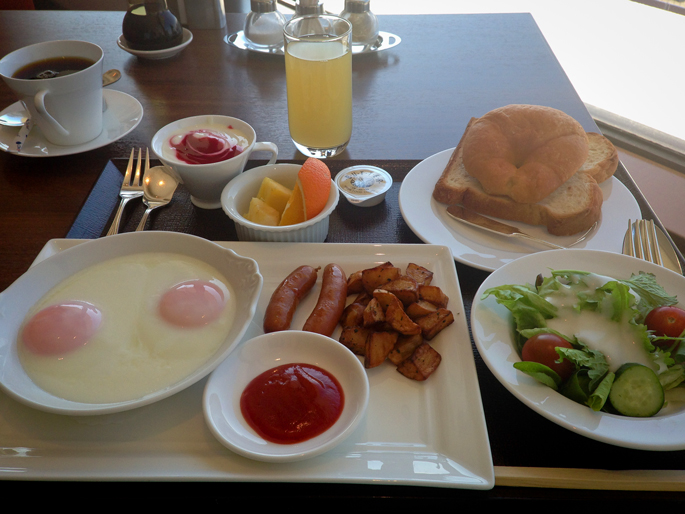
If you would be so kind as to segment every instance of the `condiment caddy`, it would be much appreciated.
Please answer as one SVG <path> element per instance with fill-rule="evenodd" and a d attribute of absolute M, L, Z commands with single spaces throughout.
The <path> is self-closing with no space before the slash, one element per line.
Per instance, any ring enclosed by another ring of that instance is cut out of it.
<path fill-rule="evenodd" d="M 223 40 L 228 44 L 242 50 L 278 55 L 283 55 L 283 27 L 286 20 L 277 9 L 276 0 L 251 0 L 251 11 L 247 16 L 244 30 L 227 35 Z M 348 20 L 353 26 L 352 54 L 371 53 L 389 49 L 398 45 L 401 41 L 400 37 L 390 33 L 378 30 L 378 18 L 370 11 L 370 0 L 346 0 L 345 8 L 339 15 Z M 324 13 L 323 2 L 316 0 L 301 0 L 296 3 L 296 11 L 293 17 L 304 16 L 315 16 Z"/>

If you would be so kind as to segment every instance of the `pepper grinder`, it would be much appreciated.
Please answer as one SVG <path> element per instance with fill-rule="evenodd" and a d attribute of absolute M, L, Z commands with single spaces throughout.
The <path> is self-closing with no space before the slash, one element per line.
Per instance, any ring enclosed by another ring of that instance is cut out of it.
<path fill-rule="evenodd" d="M 310 15 L 317 15 L 324 14 L 323 2 L 318 0 L 298 0 L 296 4 L 295 14 L 292 16 L 295 17 Z"/>
<path fill-rule="evenodd" d="M 352 25 L 352 42 L 353 46 L 367 46 L 376 43 L 378 39 L 379 29 L 378 20 L 375 14 L 370 11 L 370 0 L 345 0 L 345 9 L 341 12 L 340 17 L 348 20 Z"/>
<path fill-rule="evenodd" d="M 244 31 L 245 38 L 259 48 L 272 49 L 277 49 L 282 47 L 284 43 L 283 28 L 285 24 L 285 18 L 283 14 L 277 10 L 276 0 L 251 0 L 251 10 L 246 19 Z"/>

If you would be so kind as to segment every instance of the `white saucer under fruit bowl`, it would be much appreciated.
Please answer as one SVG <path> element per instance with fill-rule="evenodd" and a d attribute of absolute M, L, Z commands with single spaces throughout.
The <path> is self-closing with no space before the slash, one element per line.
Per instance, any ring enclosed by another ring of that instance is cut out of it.
<path fill-rule="evenodd" d="M 184 28 L 182 42 L 178 45 L 169 48 L 157 50 L 137 50 L 129 47 L 127 42 L 123 35 L 119 36 L 117 43 L 120 48 L 125 51 L 140 58 L 152 60 L 158 60 L 172 57 L 180 53 L 185 47 L 189 45 L 193 38 L 192 34 L 188 29 Z"/>
<path fill-rule="evenodd" d="M 331 450 L 352 434 L 365 415 L 370 393 L 367 375 L 359 359 L 345 347 L 335 340 L 319 334 L 294 330 L 289 330 L 261 335 L 242 343 L 210 376 L 204 392 L 203 405 L 206 422 L 214 436 L 226 447 L 238 454 L 251 459 L 266 462 L 294 462 L 314 457 Z M 323 369 L 335 377 L 343 390 L 344 406 L 339 418 L 328 430 L 308 440 L 292 444 L 280 444 L 267 441 L 258 435 L 247 423 L 241 411 L 240 402 L 243 391 L 254 378 L 266 371 L 281 365 L 290 363 L 311 364 Z"/>
<path fill-rule="evenodd" d="M 136 128 L 143 118 L 143 108 L 139 101 L 126 93 L 109 89 L 103 89 L 103 98 L 107 107 L 103 114 L 103 129 L 99 136 L 83 144 L 68 146 L 55 145 L 46 140 L 39 127 L 34 124 L 26 140 L 23 144 L 20 152 L 16 152 L 15 139 L 18 132 L 18 127 L 0 126 L 0 150 L 20 156 L 31 157 L 48 157 L 72 155 L 82 153 L 102 147 L 118 140 Z M 0 112 L 2 114 L 23 109 L 23 105 L 18 101 Z"/>

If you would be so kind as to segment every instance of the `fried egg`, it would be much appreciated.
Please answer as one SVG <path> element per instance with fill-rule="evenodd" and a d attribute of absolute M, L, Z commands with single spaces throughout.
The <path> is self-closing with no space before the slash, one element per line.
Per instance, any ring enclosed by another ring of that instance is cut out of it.
<path fill-rule="evenodd" d="M 115 258 L 87 268 L 65 280 L 45 295 L 29 312 L 19 332 L 18 349 L 20 361 L 26 372 L 39 387 L 58 397 L 85 403 L 106 403 L 133 400 L 177 383 L 202 366 L 220 347 L 229 333 L 235 313 L 235 297 L 227 280 L 216 269 L 200 260 L 177 254 L 151 252 Z"/>

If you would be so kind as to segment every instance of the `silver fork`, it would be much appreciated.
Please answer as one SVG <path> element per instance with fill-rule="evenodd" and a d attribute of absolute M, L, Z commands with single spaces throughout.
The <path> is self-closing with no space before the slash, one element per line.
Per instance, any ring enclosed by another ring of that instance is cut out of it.
<path fill-rule="evenodd" d="M 138 150 L 137 164 L 132 183 L 131 180 L 133 169 L 135 149 L 132 149 L 128 164 L 119 195 L 121 199 L 119 206 L 114 219 L 106 236 L 117 234 L 119 230 L 123 211 L 127 203 L 132 199 L 143 196 L 143 183 L 142 185 L 143 174 L 141 174 L 141 167 L 142 149 Z M 145 171 L 149 169 L 149 149 L 146 149 L 145 162 Z"/>
<path fill-rule="evenodd" d="M 632 256 L 663 266 L 656 228 L 653 220 L 638 219 L 633 223 L 629 222 L 627 234 L 627 248 L 628 255 Z"/>

